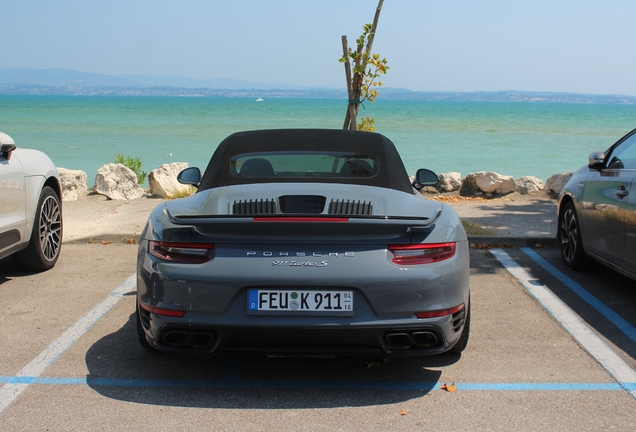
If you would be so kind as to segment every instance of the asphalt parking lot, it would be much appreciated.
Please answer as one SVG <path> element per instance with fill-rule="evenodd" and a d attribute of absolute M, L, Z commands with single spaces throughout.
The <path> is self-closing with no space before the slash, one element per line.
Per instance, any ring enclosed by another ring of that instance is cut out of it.
<path fill-rule="evenodd" d="M 557 248 L 471 249 L 472 330 L 468 349 L 461 355 L 384 361 L 380 358 L 353 358 L 317 359 L 228 356 L 209 358 L 157 355 L 143 351 L 136 338 L 134 315 L 135 244 L 92 244 L 66 244 L 57 266 L 47 273 L 25 274 L 14 269 L 11 260 L 0 261 L 0 302 L 2 306 L 0 352 L 0 430 L 74 431 L 97 430 L 430 430 L 574 430 L 625 429 L 636 423 L 636 329 L 636 283 L 597 265 L 582 273 L 573 273 L 561 266 Z M 443 383 L 456 385 L 453 393 L 441 388 Z M 561 315 L 564 304 L 574 317 Z"/>

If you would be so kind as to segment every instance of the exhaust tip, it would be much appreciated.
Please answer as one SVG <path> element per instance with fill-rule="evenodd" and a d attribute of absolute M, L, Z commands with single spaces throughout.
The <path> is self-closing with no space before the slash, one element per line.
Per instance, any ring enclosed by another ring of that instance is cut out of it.
<path fill-rule="evenodd" d="M 165 333 L 162 339 L 162 342 L 167 345 L 174 346 L 181 346 L 185 344 L 188 338 L 188 333 L 185 331 L 180 331 L 176 330 L 174 331 L 169 331 Z"/>
<path fill-rule="evenodd" d="M 413 344 L 411 337 L 408 333 L 391 333 L 386 335 L 387 347 L 393 350 L 405 350 L 410 348 Z"/>
<path fill-rule="evenodd" d="M 204 351 L 212 350 L 217 339 L 215 330 L 205 330 L 201 329 L 197 330 L 187 329 L 180 329 L 176 328 L 167 330 L 167 331 L 159 336 L 159 343 L 163 345 L 177 348 Z"/>
<path fill-rule="evenodd" d="M 428 331 L 421 331 L 417 332 L 413 332 L 411 336 L 414 344 L 419 347 L 427 348 L 436 345 L 438 342 L 438 338 L 436 334 L 432 332 Z"/>
<path fill-rule="evenodd" d="M 195 332 L 191 334 L 187 340 L 187 345 L 188 345 L 194 348 L 199 349 L 211 348 L 214 340 L 213 334 L 209 333 Z"/>

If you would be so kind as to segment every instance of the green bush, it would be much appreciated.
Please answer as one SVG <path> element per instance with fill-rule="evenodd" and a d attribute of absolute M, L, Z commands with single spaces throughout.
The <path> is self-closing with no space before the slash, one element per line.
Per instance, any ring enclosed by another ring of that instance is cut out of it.
<path fill-rule="evenodd" d="M 170 196 L 170 199 L 176 199 L 188 197 L 194 194 L 197 190 L 196 188 L 192 186 L 188 186 L 187 188 L 180 189 L 172 192 Z"/>
<path fill-rule="evenodd" d="M 461 221 L 467 235 L 481 235 L 496 236 L 498 232 L 494 229 L 482 227 L 481 225 L 462 219 Z"/>
<path fill-rule="evenodd" d="M 122 164 L 127 167 L 131 169 L 136 175 L 138 180 L 138 185 L 144 183 L 147 177 L 147 173 L 141 170 L 142 164 L 140 158 L 131 158 L 127 156 L 125 158 L 123 155 L 117 154 L 115 158 L 115 163 Z"/>

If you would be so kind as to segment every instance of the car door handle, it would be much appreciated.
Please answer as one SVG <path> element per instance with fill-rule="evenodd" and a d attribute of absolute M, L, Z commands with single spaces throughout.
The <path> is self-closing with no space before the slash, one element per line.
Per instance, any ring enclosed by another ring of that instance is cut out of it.
<path fill-rule="evenodd" d="M 629 192 L 626 190 L 625 186 L 621 186 L 617 189 L 616 194 L 616 196 L 620 199 L 621 199 L 627 196 Z"/>

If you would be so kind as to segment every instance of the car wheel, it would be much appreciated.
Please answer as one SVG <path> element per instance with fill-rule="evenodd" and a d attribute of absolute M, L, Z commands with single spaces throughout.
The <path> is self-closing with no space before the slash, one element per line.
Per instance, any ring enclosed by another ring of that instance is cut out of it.
<path fill-rule="evenodd" d="M 573 270 L 581 270 L 586 266 L 589 260 L 583 248 L 579 219 L 573 202 L 568 202 L 565 206 L 559 218 L 559 239 L 562 259 L 566 266 Z"/>
<path fill-rule="evenodd" d="M 447 353 L 454 354 L 461 354 L 465 349 L 468 343 L 469 336 L 470 330 L 470 320 L 471 316 L 470 309 L 470 300 L 469 300 L 464 327 L 461 335 L 458 341 Z"/>
<path fill-rule="evenodd" d="M 30 239 L 29 243 L 26 249 L 13 254 L 13 258 L 17 265 L 28 270 L 42 271 L 47 270 L 53 267 L 58 259 L 60 253 L 62 242 L 62 214 L 61 210 L 60 199 L 57 194 L 52 188 L 47 186 L 43 188 L 40 194 Z"/>
<path fill-rule="evenodd" d="M 139 307 L 137 305 L 136 316 L 136 323 L 137 333 L 139 341 L 143 348 L 154 353 L 158 351 L 153 347 L 148 341 L 144 330 L 142 325 L 139 311 Z"/>

